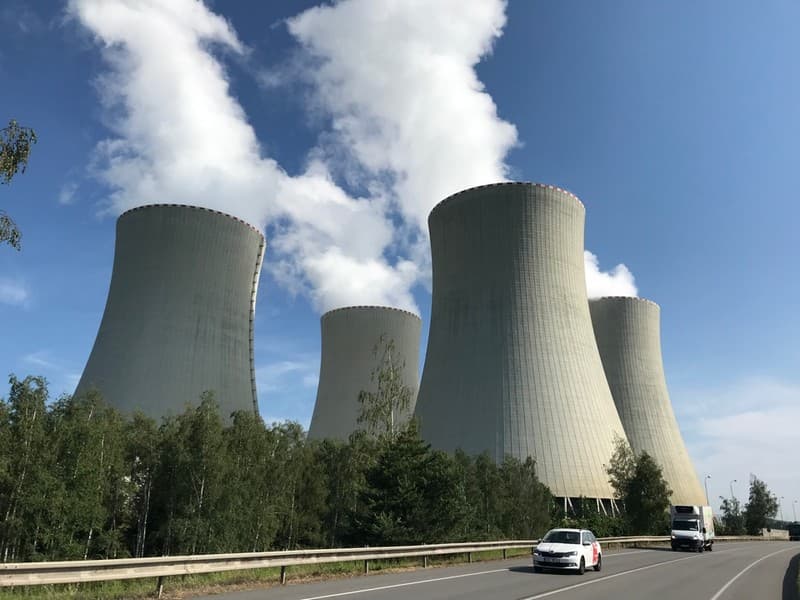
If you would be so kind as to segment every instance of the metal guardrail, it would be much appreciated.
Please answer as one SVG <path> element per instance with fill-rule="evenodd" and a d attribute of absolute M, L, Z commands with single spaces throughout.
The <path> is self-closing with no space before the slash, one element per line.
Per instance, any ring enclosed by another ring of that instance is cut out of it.
<path fill-rule="evenodd" d="M 504 550 L 520 548 L 531 548 L 537 544 L 538 540 L 438 544 L 434 545 L 325 549 L 246 553 L 74 561 L 9 563 L 0 564 L 0 586 L 36 585 L 85 582 L 207 573 L 260 568 L 343 562 L 365 561 L 365 571 L 370 560 L 462 554 L 492 550 Z"/>
<path fill-rule="evenodd" d="M 368 572 L 368 560 L 422 557 L 426 566 L 428 557 L 445 555 L 466 554 L 471 563 L 471 553 L 495 550 L 506 550 L 524 548 L 533 548 L 540 540 L 508 541 L 437 544 L 432 545 L 301 550 L 252 553 L 223 554 L 73 561 L 9 563 L 0 564 L 0 587 L 73 583 L 153 577 L 159 580 L 157 592 L 162 587 L 163 577 L 273 567 L 281 567 L 281 582 L 285 583 L 286 567 L 290 566 L 329 563 L 364 561 L 364 570 Z M 598 539 L 605 546 L 669 542 L 669 536 L 629 536 Z M 718 536 L 717 541 L 768 540 L 762 537 L 730 537 Z"/>

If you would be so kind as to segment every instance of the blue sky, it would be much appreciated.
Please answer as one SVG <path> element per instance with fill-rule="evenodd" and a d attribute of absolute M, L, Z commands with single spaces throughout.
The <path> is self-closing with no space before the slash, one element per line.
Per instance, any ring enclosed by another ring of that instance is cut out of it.
<path fill-rule="evenodd" d="M 424 216 L 442 197 L 465 187 L 502 179 L 540 181 L 574 191 L 587 206 L 586 247 L 600 262 L 589 291 L 638 294 L 661 304 L 665 370 L 679 422 L 701 478 L 710 473 L 709 495 L 743 494 L 751 471 L 765 480 L 784 501 L 785 517 L 800 496 L 795 425 L 800 421 L 800 318 L 798 312 L 796 140 L 800 139 L 798 4 L 789 0 L 673 2 L 510 1 L 345 2 L 315 10 L 316 2 L 211 3 L 142 3 L 135 11 L 118 2 L 31 3 L 7 0 L 0 9 L 1 116 L 35 128 L 39 136 L 28 171 L 0 190 L 0 204 L 23 229 L 23 252 L 0 247 L 0 365 L 5 373 L 46 375 L 54 394 L 71 393 L 91 349 L 104 307 L 113 256 L 115 216 L 128 207 L 156 201 L 209 204 L 263 226 L 270 242 L 257 305 L 256 355 L 261 413 L 268 419 L 296 419 L 307 426 L 315 398 L 321 311 L 346 304 L 387 303 L 419 310 L 426 332 L 430 300 Z"/>

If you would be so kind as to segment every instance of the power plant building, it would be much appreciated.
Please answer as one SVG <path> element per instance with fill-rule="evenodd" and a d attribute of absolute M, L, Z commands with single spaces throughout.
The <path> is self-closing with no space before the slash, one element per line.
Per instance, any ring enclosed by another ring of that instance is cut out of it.
<path fill-rule="evenodd" d="M 95 343 L 75 393 L 79 395 L 96 388 L 110 404 L 127 413 L 139 410 L 154 418 L 182 412 L 187 404 L 198 405 L 201 393 L 212 390 L 225 417 L 235 410 L 258 411 L 254 373 L 253 331 L 257 287 L 266 243 L 262 233 L 241 220 L 216 211 L 189 206 L 164 204 L 145 206 L 125 212 L 118 219 L 113 269 L 106 307 Z"/>
<path fill-rule="evenodd" d="M 433 272 L 432 309 L 427 351 L 416 409 L 423 438 L 437 448 L 454 452 L 458 447 L 473 455 L 487 451 L 498 462 L 508 455 L 522 459 L 534 457 L 539 477 L 558 498 L 614 498 L 605 467 L 612 455 L 616 438 L 626 439 L 604 372 L 591 323 L 584 272 L 584 205 L 573 195 L 556 187 L 527 183 L 503 183 L 467 189 L 442 201 L 429 214 Z"/>
<path fill-rule="evenodd" d="M 388 365 L 391 351 L 391 362 L 399 372 L 400 382 L 409 392 L 408 405 L 388 418 L 394 418 L 397 424 L 406 423 L 413 413 L 419 382 L 418 374 L 421 320 L 416 314 L 399 309 L 376 306 L 357 306 L 332 310 L 321 316 L 321 361 L 317 396 L 308 435 L 309 439 L 330 439 L 347 440 L 351 433 L 359 429 L 368 429 L 368 423 L 359 423 L 362 406 L 358 399 L 361 392 L 378 393 L 378 373 Z"/>
<path fill-rule="evenodd" d="M 599 350 L 609 385 L 630 445 L 636 453 L 647 452 L 658 462 L 673 493 L 671 500 L 672 504 L 705 505 L 707 501 L 686 448 L 673 411 L 666 383 L 662 360 L 660 336 L 660 309 L 658 305 L 646 299 L 627 297 L 606 297 L 590 301 L 590 309 Z"/>

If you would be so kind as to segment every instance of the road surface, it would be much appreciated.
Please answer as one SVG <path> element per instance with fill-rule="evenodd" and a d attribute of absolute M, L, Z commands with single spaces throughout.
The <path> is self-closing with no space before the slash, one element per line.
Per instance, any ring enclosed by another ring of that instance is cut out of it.
<path fill-rule="evenodd" d="M 374 575 L 266 588 L 257 590 L 201 597 L 205 600 L 397 600 L 411 598 L 431 600 L 457 599 L 464 600 L 537 600 L 545 598 L 555 600 L 618 600 L 622 599 L 679 600 L 797 600 L 797 576 L 800 559 L 800 542 L 745 542 L 716 544 L 714 551 L 701 554 L 655 549 L 633 549 L 604 554 L 602 572 L 587 571 L 583 576 L 565 573 L 534 573 L 529 559 L 516 559 L 478 563 L 442 568 L 431 568 L 399 573 Z"/>

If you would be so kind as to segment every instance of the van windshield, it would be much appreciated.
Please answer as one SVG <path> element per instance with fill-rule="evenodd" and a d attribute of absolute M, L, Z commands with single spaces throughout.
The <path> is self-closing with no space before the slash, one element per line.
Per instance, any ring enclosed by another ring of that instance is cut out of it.
<path fill-rule="evenodd" d="M 556 531 L 558 530 L 548 532 L 542 541 L 545 542 L 557 543 L 578 544 L 580 543 L 580 533 L 571 531 Z"/>
<path fill-rule="evenodd" d="M 698 521 L 679 520 L 673 521 L 672 530 L 693 531 L 698 531 Z"/>

